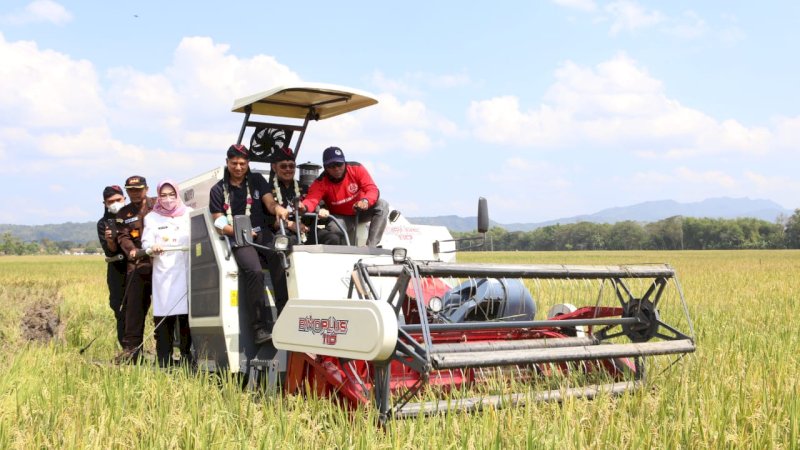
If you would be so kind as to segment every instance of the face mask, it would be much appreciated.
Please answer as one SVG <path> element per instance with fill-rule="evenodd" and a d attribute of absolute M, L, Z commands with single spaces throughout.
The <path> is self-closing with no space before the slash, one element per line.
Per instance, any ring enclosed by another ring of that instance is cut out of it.
<path fill-rule="evenodd" d="M 165 210 L 170 211 L 174 210 L 176 207 L 178 202 L 176 198 L 160 198 L 159 201 L 161 205 Z"/>
<path fill-rule="evenodd" d="M 120 201 L 118 202 L 112 203 L 111 205 L 107 206 L 107 210 L 111 213 L 113 214 L 117 214 L 122 208 L 124 206 L 124 202 Z"/>

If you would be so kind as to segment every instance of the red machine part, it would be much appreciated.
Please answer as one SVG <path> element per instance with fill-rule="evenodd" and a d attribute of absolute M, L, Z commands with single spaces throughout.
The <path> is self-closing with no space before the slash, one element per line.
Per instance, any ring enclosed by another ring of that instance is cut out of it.
<path fill-rule="evenodd" d="M 307 384 L 314 394 L 323 397 L 336 398 L 353 408 L 370 404 L 374 370 L 372 363 L 359 360 L 347 361 L 334 357 L 301 353 L 289 353 L 285 388 L 288 393 L 299 393 Z M 431 332 L 432 344 L 468 342 L 484 342 L 529 339 L 555 339 L 569 337 L 558 328 L 536 328 L 538 329 L 484 330 L 457 332 Z M 453 389 L 458 389 L 474 384 L 479 377 L 476 369 L 432 371 L 428 376 L 427 385 L 445 393 Z M 613 360 L 585 361 L 579 365 L 586 372 L 603 371 L 614 379 L 621 379 L 636 372 L 633 362 L 627 358 L 617 358 Z M 411 387 L 418 383 L 422 375 L 397 361 L 392 361 L 390 365 L 390 388 L 393 392 Z M 610 307 L 582 307 L 573 312 L 554 317 L 553 321 L 590 318 L 622 316 L 622 308 Z M 576 366 L 565 363 L 553 364 L 536 364 L 537 373 L 546 376 L 551 375 L 556 371 L 563 373 L 574 370 Z M 426 300 L 440 292 L 441 285 L 432 282 L 425 291 Z M 423 342 L 421 334 L 411 334 L 419 343 Z M 409 301 L 407 305 L 417 302 Z"/>
<path fill-rule="evenodd" d="M 432 277 L 424 277 L 420 281 L 423 297 L 423 305 L 427 308 L 431 298 L 436 297 L 443 298 L 445 294 L 452 288 L 440 278 Z M 407 324 L 419 324 L 419 316 L 417 304 L 415 300 L 416 296 L 412 285 L 409 284 L 406 290 L 406 296 L 410 301 L 405 302 L 403 309 L 404 318 Z"/>

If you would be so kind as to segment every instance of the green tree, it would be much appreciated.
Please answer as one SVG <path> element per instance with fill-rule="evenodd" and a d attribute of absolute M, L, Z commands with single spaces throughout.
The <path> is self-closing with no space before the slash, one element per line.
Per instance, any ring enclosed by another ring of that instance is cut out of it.
<path fill-rule="evenodd" d="M 647 234 L 641 225 L 634 221 L 624 221 L 613 224 L 608 233 L 607 248 L 611 250 L 634 250 L 643 248 L 647 239 Z"/>
<path fill-rule="evenodd" d="M 787 248 L 800 248 L 800 207 L 794 211 L 793 215 L 788 218 L 785 229 L 785 240 Z"/>

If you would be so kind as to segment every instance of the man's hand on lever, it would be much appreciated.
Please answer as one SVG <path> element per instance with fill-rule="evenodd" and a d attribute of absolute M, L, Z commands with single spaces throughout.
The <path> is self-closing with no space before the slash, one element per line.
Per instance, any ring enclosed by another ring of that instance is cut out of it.
<path fill-rule="evenodd" d="M 275 215 L 280 219 L 286 221 L 288 221 L 289 211 L 288 209 L 278 205 L 275 209 Z"/>
<path fill-rule="evenodd" d="M 368 200 L 366 199 L 362 199 L 355 203 L 354 203 L 353 207 L 355 210 L 359 210 L 363 211 L 368 209 L 369 207 Z"/>

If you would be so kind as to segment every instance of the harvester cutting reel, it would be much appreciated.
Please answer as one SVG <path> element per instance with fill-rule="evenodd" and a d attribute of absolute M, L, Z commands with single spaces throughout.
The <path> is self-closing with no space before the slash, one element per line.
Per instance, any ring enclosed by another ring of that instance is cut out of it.
<path fill-rule="evenodd" d="M 665 265 L 616 266 L 496 265 L 404 262 L 391 265 L 356 264 L 350 284 L 349 300 L 341 300 L 341 314 L 369 305 L 369 314 L 348 323 L 350 333 L 362 325 L 381 331 L 353 342 L 353 349 L 367 342 L 382 342 L 373 353 L 380 356 L 363 360 L 340 356 L 354 353 L 336 345 L 347 343 L 344 339 L 315 354 L 294 353 L 287 376 L 293 386 L 312 385 L 318 394 L 334 396 L 353 406 L 374 403 L 383 419 L 440 413 L 449 409 L 475 410 L 520 404 L 540 400 L 560 400 L 567 396 L 592 397 L 602 392 L 616 394 L 640 386 L 644 380 L 644 358 L 659 355 L 681 355 L 695 351 L 692 326 L 683 296 L 673 269 Z M 536 392 L 487 392 L 485 386 L 517 386 L 520 380 L 550 387 Z M 553 317 L 536 320 L 537 306 L 562 304 L 566 302 L 591 306 L 550 308 Z M 420 402 L 418 393 L 425 392 L 441 394 L 444 398 Z M 466 392 L 482 392 L 478 397 L 458 397 Z M 498 376 L 506 381 L 491 384 Z M 486 381 L 481 389 L 472 389 Z"/>
<path fill-rule="evenodd" d="M 669 325 L 661 320 L 658 307 L 668 283 L 667 279 L 663 277 L 656 277 L 648 289 L 640 298 L 635 297 L 624 281 L 619 278 L 611 279 L 617 297 L 622 307 L 622 317 L 636 320 L 621 324 L 621 330 L 612 332 L 610 327 L 605 327 L 594 334 L 601 341 L 625 335 L 631 342 L 638 343 L 648 342 L 654 338 L 659 338 L 664 340 L 689 339 L 689 336 Z"/>

